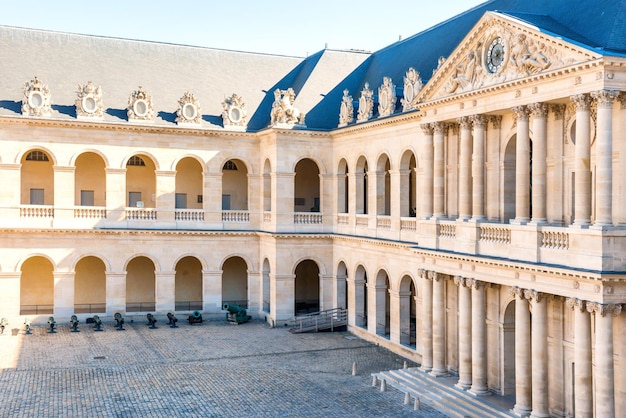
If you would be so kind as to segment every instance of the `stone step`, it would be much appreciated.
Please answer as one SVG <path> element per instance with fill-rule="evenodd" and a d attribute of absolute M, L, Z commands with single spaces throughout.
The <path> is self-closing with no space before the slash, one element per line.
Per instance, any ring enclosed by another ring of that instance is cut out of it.
<path fill-rule="evenodd" d="M 511 412 L 495 407 L 484 402 L 477 397 L 465 391 L 445 383 L 415 368 L 394 370 L 373 374 L 380 380 L 385 380 L 387 384 L 424 402 L 436 409 L 452 417 L 515 417 Z"/>

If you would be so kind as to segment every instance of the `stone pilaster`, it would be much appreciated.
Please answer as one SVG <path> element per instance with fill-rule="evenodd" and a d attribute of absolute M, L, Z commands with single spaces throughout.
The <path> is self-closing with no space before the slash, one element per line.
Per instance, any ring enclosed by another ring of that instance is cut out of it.
<path fill-rule="evenodd" d="M 433 286 L 433 367 L 430 373 L 435 377 L 446 375 L 447 373 L 445 362 L 445 331 L 446 327 L 445 320 L 445 315 L 446 311 L 445 304 L 445 276 L 436 272 L 430 272 Z"/>
<path fill-rule="evenodd" d="M 433 282 L 427 271 L 420 269 L 419 274 L 422 280 L 422 336 L 422 361 L 421 368 L 423 371 L 430 372 L 433 368 Z"/>
<path fill-rule="evenodd" d="M 454 281 L 458 287 L 459 299 L 458 311 L 459 319 L 458 323 L 459 343 L 459 379 L 457 386 L 465 390 L 470 389 L 472 382 L 472 336 L 471 332 L 472 324 L 472 317 L 471 284 L 470 280 L 459 276 L 455 276 Z"/>
<path fill-rule="evenodd" d="M 532 304 L 531 344 L 532 362 L 531 368 L 532 378 L 532 388 L 531 392 L 532 402 L 532 410 L 531 417 L 546 418 L 550 416 L 549 411 L 548 396 L 549 392 L 548 379 L 548 369 L 547 316 L 547 307 L 549 295 L 544 294 L 533 290 L 526 290 L 525 294 Z"/>
<path fill-rule="evenodd" d="M 580 227 L 588 227 L 590 223 L 591 207 L 591 182 L 590 159 L 590 97 L 586 94 L 579 94 L 570 98 L 576 105 L 575 153 L 575 181 L 574 214 L 574 222 L 573 226 Z"/>
<path fill-rule="evenodd" d="M 590 316 L 586 306 L 586 302 L 578 299 L 568 298 L 566 302 L 568 307 L 574 310 L 574 373 L 574 391 L 576 395 L 574 399 L 574 407 L 577 418 L 589 418 L 593 416 L 593 397 L 592 374 L 591 321 Z"/>
<path fill-rule="evenodd" d="M 424 134 L 422 159 L 423 161 L 422 186 L 422 196 L 420 200 L 422 202 L 420 216 L 423 219 L 427 219 L 431 217 L 433 213 L 433 160 L 434 156 L 433 141 L 433 124 L 423 124 L 421 126 Z"/>
<path fill-rule="evenodd" d="M 458 184 L 459 190 L 459 220 L 470 220 L 472 209 L 472 183 L 471 172 L 472 150 L 471 121 L 469 117 L 464 117 L 457 119 L 460 126 L 460 147 L 459 170 Z"/>
<path fill-rule="evenodd" d="M 433 218 L 438 219 L 444 217 L 445 188 L 444 180 L 445 182 L 444 172 L 445 168 L 444 157 L 444 135 L 447 125 L 441 122 L 432 124 L 434 130 L 433 143 Z"/>
<path fill-rule="evenodd" d="M 525 106 L 519 106 L 512 109 L 517 118 L 516 147 L 516 165 L 515 176 L 516 180 L 515 205 L 515 223 L 520 224 L 526 224 L 530 219 L 530 146 L 529 123 L 529 109 Z"/>
<path fill-rule="evenodd" d="M 514 413 L 523 416 L 528 416 L 531 411 L 531 355 L 530 332 L 530 317 L 529 306 L 524 294 L 524 290 L 517 287 L 511 288 L 511 294 L 515 296 L 515 375 L 516 397 L 516 403 L 514 407 Z"/>
<path fill-rule="evenodd" d="M 484 148 L 485 138 L 485 130 L 487 122 L 487 118 L 482 115 L 476 115 L 471 118 L 473 126 L 473 145 L 471 171 L 472 173 L 472 220 L 479 221 L 484 219 L 484 209 L 485 183 L 484 179 L 485 165 L 485 152 Z"/>
<path fill-rule="evenodd" d="M 546 175 L 547 171 L 547 105 L 543 103 L 535 103 L 528 106 L 533 116 L 533 132 L 534 136 L 533 143 L 532 170 L 532 215 L 531 222 L 534 224 L 543 224 L 547 222 L 546 198 L 547 179 Z"/>
<path fill-rule="evenodd" d="M 485 283 L 471 278 L 472 316 L 472 328 L 471 332 L 472 348 L 472 384 L 470 390 L 474 395 L 481 396 L 489 395 L 487 384 L 487 358 L 486 335 Z"/>

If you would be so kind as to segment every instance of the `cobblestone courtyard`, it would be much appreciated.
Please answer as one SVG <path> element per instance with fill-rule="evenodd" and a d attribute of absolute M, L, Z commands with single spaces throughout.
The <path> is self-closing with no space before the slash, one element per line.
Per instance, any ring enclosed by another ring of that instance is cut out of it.
<path fill-rule="evenodd" d="M 371 386 L 370 372 L 402 368 L 404 360 L 391 352 L 354 337 L 346 332 L 292 335 L 285 329 L 271 329 L 259 320 L 237 326 L 223 321 L 209 321 L 192 326 L 181 320 L 178 328 L 171 329 L 160 319 L 157 329 L 150 329 L 141 317 L 125 325 L 126 331 L 116 331 L 112 324 L 106 324 L 104 332 L 98 332 L 82 321 L 79 334 L 70 332 L 69 324 L 60 324 L 57 333 L 51 335 L 43 324 L 35 327 L 32 336 L 8 330 L 0 338 L 0 416 L 9 417 L 306 417 L 443 417 L 422 403 L 422 411 L 413 411 L 413 405 L 403 405 L 403 394 L 394 390 L 383 392 Z M 356 363 L 357 376 L 352 376 L 352 363 Z"/>

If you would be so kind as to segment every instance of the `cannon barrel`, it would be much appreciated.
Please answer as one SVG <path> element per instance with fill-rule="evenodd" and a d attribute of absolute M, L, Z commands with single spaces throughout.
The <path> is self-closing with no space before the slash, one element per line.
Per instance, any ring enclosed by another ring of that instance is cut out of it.
<path fill-rule="evenodd" d="M 247 314 L 247 310 L 235 304 L 224 303 L 222 309 L 228 311 L 226 315 L 227 320 L 232 323 L 240 324 L 248 321 L 252 318 Z"/>
<path fill-rule="evenodd" d="M 169 319 L 169 324 L 171 328 L 175 328 L 179 327 L 175 324 L 178 320 L 175 315 L 171 312 L 168 312 L 167 315 L 168 321 Z"/>
<path fill-rule="evenodd" d="M 190 324 L 191 325 L 193 325 L 195 323 L 202 323 L 203 320 L 200 311 L 195 310 L 192 314 L 188 316 L 188 320 Z"/>
<path fill-rule="evenodd" d="M 53 333 L 57 332 L 55 330 L 56 322 L 53 316 L 50 316 L 48 320 L 49 328 L 49 333 Z"/>
<path fill-rule="evenodd" d="M 150 328 L 153 329 L 157 328 L 155 324 L 156 324 L 157 320 L 152 313 L 148 313 L 147 315 L 148 325 L 150 325 Z"/>
<path fill-rule="evenodd" d="M 245 312 L 246 310 L 238 305 L 234 304 L 224 303 L 223 306 L 223 310 L 227 310 L 229 313 L 234 314 L 241 312 Z"/>
<path fill-rule="evenodd" d="M 79 320 L 78 319 L 76 315 L 72 315 L 70 321 L 72 329 L 71 333 L 72 332 L 79 332 L 78 327 Z"/>
<path fill-rule="evenodd" d="M 123 327 L 124 322 L 124 318 L 122 317 L 121 313 L 117 312 L 114 314 L 114 318 L 117 324 L 116 325 L 118 331 L 121 330 L 125 330 Z"/>
<path fill-rule="evenodd" d="M 102 326 L 102 322 L 99 316 L 94 314 L 93 319 L 95 326 L 95 331 L 102 331 L 101 326 Z"/>
<path fill-rule="evenodd" d="M 31 334 L 31 322 L 29 318 L 25 318 L 24 324 L 25 326 L 25 334 Z"/>

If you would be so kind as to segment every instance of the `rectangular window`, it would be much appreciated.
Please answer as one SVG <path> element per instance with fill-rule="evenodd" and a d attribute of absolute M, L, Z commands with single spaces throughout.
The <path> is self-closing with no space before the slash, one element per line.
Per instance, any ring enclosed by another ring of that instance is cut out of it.
<path fill-rule="evenodd" d="M 94 191 L 92 190 L 81 190 L 80 201 L 81 206 L 94 206 Z"/>
<path fill-rule="evenodd" d="M 228 194 L 223 194 L 222 197 L 222 210 L 230 210 L 231 206 L 231 196 Z"/>
<path fill-rule="evenodd" d="M 30 189 L 30 204 L 33 205 L 44 205 L 44 189 L 36 189 L 32 188 L 34 189 Z"/>
<path fill-rule="evenodd" d="M 143 203 L 141 199 L 141 192 L 129 192 L 129 207 L 143 207 Z"/>
<path fill-rule="evenodd" d="M 187 207 L 187 194 L 181 193 L 176 193 L 175 196 L 175 208 L 178 209 L 186 209 Z"/>

